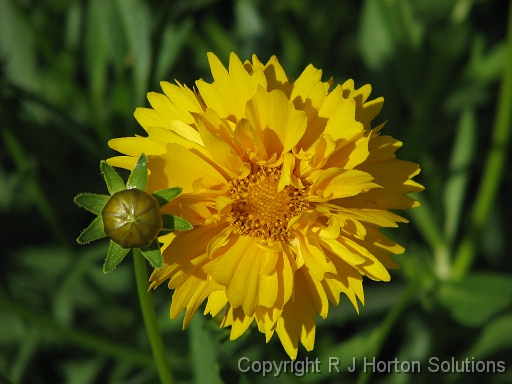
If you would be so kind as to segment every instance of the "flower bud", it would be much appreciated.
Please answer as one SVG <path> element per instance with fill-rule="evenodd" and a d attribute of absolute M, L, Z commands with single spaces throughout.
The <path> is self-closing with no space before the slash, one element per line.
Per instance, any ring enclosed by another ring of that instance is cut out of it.
<path fill-rule="evenodd" d="M 156 199 L 149 194 L 136 188 L 122 190 L 112 195 L 102 211 L 102 216 L 105 234 L 112 240 L 124 248 L 136 248 L 149 246 L 156 238 L 162 227 L 162 217 L 160 207 Z"/>

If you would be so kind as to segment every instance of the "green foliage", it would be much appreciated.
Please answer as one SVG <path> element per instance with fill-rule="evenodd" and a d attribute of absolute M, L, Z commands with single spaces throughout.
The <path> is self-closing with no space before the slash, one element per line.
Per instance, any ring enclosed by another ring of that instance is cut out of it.
<path fill-rule="evenodd" d="M 130 248 L 124 248 L 115 242 L 110 240 L 106 259 L 103 268 L 103 272 L 106 274 L 113 271 L 121 262 L 123 260 L 130 250 Z M 94 219 L 97 220 L 98 218 Z"/>
<path fill-rule="evenodd" d="M 100 161 L 100 167 L 103 174 L 108 191 L 110 195 L 112 195 L 125 189 L 126 189 L 125 183 L 119 175 L 115 171 L 112 167 L 108 165 L 106 161 Z M 147 178 L 147 174 L 145 177 Z"/>
<path fill-rule="evenodd" d="M 440 285 L 438 292 L 440 304 L 450 311 L 455 320 L 464 325 L 471 326 L 480 326 L 484 325 L 492 319 L 496 314 L 505 309 L 510 307 L 512 303 L 512 276 L 504 276 L 499 274 L 481 273 L 469 275 L 459 281 L 453 282 L 445 282 Z"/>
<path fill-rule="evenodd" d="M 148 171 L 147 168 L 147 158 L 144 154 L 138 159 L 132 172 L 131 173 L 125 188 L 136 188 L 145 191 L 147 186 Z"/>
<path fill-rule="evenodd" d="M 181 330 L 182 315 L 171 322 L 168 312 L 172 294 L 164 285 L 153 292 L 166 349 L 177 382 L 265 383 L 269 382 L 361 383 L 366 381 L 383 383 L 482 382 L 484 376 L 470 373 L 448 375 L 427 373 L 429 357 L 461 361 L 468 358 L 508 362 L 506 374 L 485 374 L 485 383 L 509 382 L 512 357 L 512 264 L 509 257 L 512 244 L 508 219 L 512 214 L 509 136 L 506 130 L 495 129 L 499 87 L 505 69 L 511 67 L 507 42 L 507 2 L 476 0 L 379 0 L 351 1 L 265 0 L 178 0 L 171 2 L 132 0 L 41 1 L 0 0 L 0 229 L 4 263 L 0 279 L 0 383 L 156 383 L 158 379 L 136 297 L 132 267 L 123 264 L 106 277 L 101 271 L 108 245 L 106 241 L 80 248 L 73 239 L 91 221 L 91 213 L 77 209 L 72 197 L 85 190 L 93 193 L 77 196 L 79 204 L 98 216 L 108 197 L 97 171 L 98 161 L 117 155 L 106 146 L 110 138 L 145 134 L 133 117 L 134 108 L 147 106 L 145 92 L 160 91 L 159 82 L 177 80 L 193 88 L 195 79 L 211 79 L 205 52 L 214 51 L 225 64 L 231 50 L 247 60 L 255 52 L 263 62 L 275 53 L 293 81 L 310 62 L 338 84 L 351 77 L 357 86 L 372 84 L 372 97 L 385 96 L 386 103 L 375 123 L 388 122 L 382 132 L 404 141 L 398 157 L 422 164 L 422 172 L 417 179 L 427 188 L 419 197 L 422 206 L 407 213 L 412 222 L 390 232 L 390 237 L 406 247 L 406 253 L 396 258 L 403 269 L 392 273 L 391 283 L 377 284 L 365 279 L 365 303 L 358 316 L 344 297 L 324 321 L 318 317 L 315 349 L 311 353 L 299 348 L 299 360 L 320 358 L 322 374 L 308 374 L 302 379 L 291 373 L 265 378 L 259 373 L 238 371 L 238 358 L 279 362 L 287 359 L 275 334 L 268 344 L 255 328 L 235 341 L 229 341 L 229 330 L 219 329 L 217 320 L 202 316 L 200 309 L 185 332 Z M 374 355 L 383 360 L 421 361 L 422 375 L 398 373 L 363 375 L 346 372 L 354 357 L 360 359 Z M 101 167 L 111 194 L 125 188 L 126 174 L 117 175 L 104 161 Z M 190 228 L 178 217 L 164 215 L 164 230 Z M 176 197 L 182 190 L 172 189 L 154 193 L 161 205 Z M 340 373 L 328 373 L 330 357 L 339 357 L 343 367 Z M 140 187 L 145 176 L 135 171 L 127 185 Z M 98 222 L 82 241 L 93 241 L 102 230 Z M 152 246 L 141 250 L 154 265 L 159 265 Z M 123 259 L 126 249 L 113 249 L 113 260 Z"/>

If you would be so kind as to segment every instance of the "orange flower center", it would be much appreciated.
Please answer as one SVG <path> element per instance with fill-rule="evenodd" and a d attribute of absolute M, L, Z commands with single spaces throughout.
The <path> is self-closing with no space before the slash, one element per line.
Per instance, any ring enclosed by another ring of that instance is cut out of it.
<path fill-rule="evenodd" d="M 298 189 L 288 185 L 279 193 L 277 189 L 282 169 L 259 166 L 255 166 L 250 174 L 244 178 L 233 178 L 229 185 L 229 193 L 231 198 L 235 200 L 232 204 L 232 210 L 228 216 L 228 220 L 237 233 L 260 238 L 264 240 L 282 241 L 291 239 L 291 230 L 287 227 L 289 220 L 308 208 L 308 203 L 305 199 L 304 189 Z"/>

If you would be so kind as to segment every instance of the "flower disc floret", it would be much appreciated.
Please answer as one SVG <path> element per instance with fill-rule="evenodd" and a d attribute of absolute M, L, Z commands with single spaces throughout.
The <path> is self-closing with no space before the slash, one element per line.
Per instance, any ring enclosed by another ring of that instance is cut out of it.
<path fill-rule="evenodd" d="M 250 236 L 260 239 L 265 242 L 270 241 L 283 241 L 290 240 L 293 232 L 288 226 L 290 219 L 299 216 L 309 205 L 305 198 L 304 188 L 300 189 L 287 185 L 282 191 L 278 191 L 278 184 L 281 177 L 281 167 L 272 168 L 261 166 L 254 166 L 252 171 L 246 178 L 234 177 L 229 183 L 229 195 L 234 201 L 227 219 L 230 224 L 238 234 Z"/>

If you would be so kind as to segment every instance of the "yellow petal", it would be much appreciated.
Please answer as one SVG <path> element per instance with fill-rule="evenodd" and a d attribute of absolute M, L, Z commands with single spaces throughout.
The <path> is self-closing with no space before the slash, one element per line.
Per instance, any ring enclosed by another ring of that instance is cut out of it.
<path fill-rule="evenodd" d="M 371 101 L 363 104 L 365 105 L 359 106 L 359 104 L 356 108 L 356 120 L 362 123 L 366 130 L 370 129 L 371 121 L 379 114 L 382 109 L 384 102 L 384 97 L 379 97 Z"/>
<path fill-rule="evenodd" d="M 358 298 L 364 306 L 364 295 L 362 285 L 362 275 L 355 269 L 339 258 L 335 257 L 331 259 L 337 271 L 336 274 L 330 274 L 321 282 L 328 298 L 334 305 L 338 305 L 340 300 L 339 293 L 345 293 L 359 314 L 357 299 Z"/>
<path fill-rule="evenodd" d="M 248 120 L 244 118 L 239 121 L 236 125 L 234 133 L 234 141 L 236 145 L 244 150 L 249 157 L 249 159 L 255 162 L 263 161 L 268 159 L 268 155 L 264 144 L 257 132 L 253 128 Z"/>
<path fill-rule="evenodd" d="M 343 221 L 351 218 L 356 220 L 373 224 L 379 227 L 398 227 L 398 222 L 408 223 L 408 220 L 398 215 L 391 212 L 385 210 L 364 208 L 360 209 L 353 208 L 349 209 L 339 207 L 341 208 L 337 208 L 337 216 Z"/>
<path fill-rule="evenodd" d="M 219 188 L 227 183 L 226 178 L 208 163 L 200 157 L 178 144 L 167 144 L 167 151 L 165 155 L 165 166 L 164 171 L 167 178 L 183 188 L 183 193 L 190 193 L 194 191 L 193 183 L 197 180 L 201 180 L 203 184 L 211 188 Z"/>
<path fill-rule="evenodd" d="M 112 166 L 129 170 L 133 170 L 134 167 L 137 161 L 137 157 L 127 156 L 117 156 L 107 159 L 107 163 Z"/>
<path fill-rule="evenodd" d="M 261 138 L 269 155 L 276 154 L 279 156 L 284 152 L 290 151 L 298 142 L 306 129 L 307 118 L 304 112 L 296 110 L 293 105 L 282 91 L 278 90 L 267 92 L 260 87 L 256 92 L 251 100 L 247 102 L 246 117 Z"/>
<path fill-rule="evenodd" d="M 168 82 L 162 81 L 160 85 L 165 94 L 172 103 L 171 111 L 172 111 L 173 120 L 178 120 L 182 121 L 186 124 L 194 124 L 195 120 L 192 113 L 198 113 L 204 111 L 204 107 L 199 97 L 186 86 L 182 86 L 181 84 L 175 85 Z"/>
<path fill-rule="evenodd" d="M 274 269 L 273 273 L 265 274 L 260 271 L 259 282 L 258 303 L 257 307 L 273 308 L 276 304 L 279 294 L 279 277 L 278 273 Z M 266 260 L 267 258 L 266 264 L 269 265 L 274 261 L 273 257 L 267 254 Z M 254 312 L 256 308 L 247 308 L 245 312 Z M 264 259 L 261 264 L 265 263 Z M 262 271 L 263 267 L 262 265 L 261 269 Z"/>
<path fill-rule="evenodd" d="M 368 145 L 370 154 L 364 163 L 368 164 L 396 158 L 395 151 L 402 146 L 401 142 L 395 139 L 390 136 L 372 136 L 370 140 Z"/>
<path fill-rule="evenodd" d="M 208 224 L 211 222 L 215 222 L 215 219 L 213 209 L 213 202 L 197 196 L 198 195 L 188 195 L 184 194 L 179 199 L 179 213 L 181 217 L 188 221 L 193 225 L 203 225 Z M 171 211 L 171 213 L 177 213 L 172 211 Z"/>
<path fill-rule="evenodd" d="M 266 308 L 262 306 L 258 306 L 255 311 L 255 319 L 258 325 L 258 330 L 266 335 L 266 342 L 268 342 L 272 336 L 277 325 L 278 318 L 279 318 L 283 310 L 279 308 Z"/>
<path fill-rule="evenodd" d="M 356 170 L 348 170 L 337 168 L 329 168 L 329 169 L 313 174 L 317 177 L 311 175 L 307 178 L 313 182 L 310 188 L 310 193 L 306 200 L 313 202 L 317 202 L 340 198 L 344 198 L 360 194 L 374 188 L 378 188 L 378 184 L 372 183 L 373 177 L 368 173 Z"/>
<path fill-rule="evenodd" d="M 281 172 L 281 176 L 278 185 L 277 192 L 281 192 L 286 186 L 291 185 L 297 188 L 301 188 L 302 185 L 297 178 L 293 174 L 295 166 L 295 156 L 291 153 L 285 153 L 282 167 Z"/>
<path fill-rule="evenodd" d="M 139 124 L 145 129 L 148 127 L 159 127 L 168 128 L 170 124 L 170 120 L 164 116 L 163 116 L 156 111 L 152 109 L 139 107 L 135 109 L 134 115 Z"/>
<path fill-rule="evenodd" d="M 161 155 L 165 153 L 165 144 L 158 143 L 149 138 L 141 137 L 128 137 L 124 138 L 111 139 L 108 143 L 109 147 L 121 153 L 128 154 L 126 155 L 137 157 L 142 153 L 144 153 L 149 156 L 154 155 Z"/>
<path fill-rule="evenodd" d="M 241 336 L 248 328 L 253 321 L 253 316 L 249 316 L 245 315 L 241 307 L 235 308 L 228 306 L 225 313 L 224 317 L 221 323 L 221 327 L 231 326 L 230 340 L 234 340 Z"/>
<path fill-rule="evenodd" d="M 375 183 L 391 191 L 404 194 L 422 191 L 424 187 L 411 179 L 420 172 L 419 164 L 397 159 L 392 159 L 383 162 L 368 164 L 361 164 L 358 168 L 373 175 Z"/>
<path fill-rule="evenodd" d="M 303 109 L 306 99 L 310 99 L 310 94 L 319 84 L 323 86 L 321 82 L 322 70 L 317 69 L 310 63 L 304 70 L 301 74 L 293 84 L 293 90 L 290 98 L 294 103 L 297 109 Z M 319 108 L 318 107 L 319 104 L 315 103 L 315 107 Z"/>
<path fill-rule="evenodd" d="M 220 285 L 227 286 L 229 285 L 239 265 L 244 254 L 251 246 L 254 241 L 252 237 L 234 235 L 229 238 L 229 244 L 225 245 L 226 250 L 218 259 L 215 270 L 212 272 L 212 276 Z"/>
<path fill-rule="evenodd" d="M 354 241 L 365 247 L 373 256 L 377 258 L 382 265 L 387 269 L 398 269 L 399 265 L 389 256 L 392 254 L 400 254 L 404 252 L 404 248 L 383 235 L 378 229 L 371 227 L 366 228 L 367 233 L 364 240 L 354 239 Z"/>
<path fill-rule="evenodd" d="M 200 153 L 204 157 L 208 157 L 208 151 L 205 149 L 200 136 L 198 132 L 194 130 L 195 134 L 188 135 L 183 132 L 177 133 L 178 129 L 174 129 L 180 124 L 177 122 L 171 122 L 172 129 L 157 127 L 148 127 L 147 130 L 149 137 L 153 142 L 161 144 L 165 147 L 165 144 L 172 143 L 178 144 L 190 150 L 195 153 Z M 196 133 L 198 137 L 194 137 Z M 188 139 L 184 136 L 190 137 Z"/>
<path fill-rule="evenodd" d="M 300 269 L 295 276 L 296 282 L 294 286 L 295 291 L 292 299 L 286 303 L 281 316 L 278 320 L 276 330 L 280 340 L 285 350 L 292 360 L 296 360 L 299 339 L 307 350 L 312 350 L 314 345 L 316 327 L 315 322 L 316 316 L 316 312 L 313 300 L 306 281 Z"/>
<path fill-rule="evenodd" d="M 200 145 L 203 145 L 202 141 L 198 132 L 190 126 L 179 120 L 170 120 L 168 126 L 169 129 L 184 138 Z"/>
<path fill-rule="evenodd" d="M 198 124 L 198 129 L 204 144 L 209 153 L 211 158 L 218 164 L 225 168 L 231 177 L 238 176 L 243 161 L 232 147 L 218 135 L 213 135 L 206 127 L 203 121 L 199 119 Z"/>
<path fill-rule="evenodd" d="M 155 269 L 151 275 L 150 279 L 151 283 L 150 288 L 155 288 L 166 280 L 172 278 L 186 265 L 191 265 L 194 259 L 198 258 L 204 254 L 209 241 L 223 229 L 215 225 L 208 225 L 210 226 L 198 227 L 193 230 L 184 232 L 174 232 L 166 236 L 166 241 L 169 243 L 162 253 L 164 260 L 164 268 L 159 270 Z"/>
<path fill-rule="evenodd" d="M 228 299 L 226 295 L 224 290 L 220 290 L 218 291 L 214 291 L 208 296 L 208 300 L 204 312 L 205 315 L 209 313 L 214 317 L 227 305 Z"/>
<path fill-rule="evenodd" d="M 223 255 L 219 257 L 212 275 L 216 282 L 226 287 L 226 294 L 229 299 L 230 305 L 234 308 L 242 306 L 246 315 L 252 316 L 256 307 L 260 305 L 272 307 L 277 299 L 278 291 L 277 276 L 275 273 L 271 275 L 267 275 L 260 273 L 264 270 L 275 269 L 271 266 L 276 265 L 278 254 L 266 250 L 256 245 L 253 238 L 241 236 L 236 240 L 229 240 Z"/>
<path fill-rule="evenodd" d="M 247 60 L 244 64 L 245 69 L 251 74 L 260 69 L 262 69 L 267 81 L 267 90 L 270 91 L 276 89 L 282 90 L 287 96 L 289 98 L 292 91 L 292 84 L 290 84 L 287 76 L 283 68 L 280 64 L 276 56 L 274 54 L 265 65 L 258 59 L 256 55 L 252 55 L 252 63 Z"/>
<path fill-rule="evenodd" d="M 326 97 L 319 110 L 318 117 L 328 119 L 323 133 L 329 134 L 334 141 L 341 139 L 347 139 L 363 131 L 363 125 L 355 120 L 355 114 L 356 104 L 353 99 L 345 99 L 342 94 L 342 90 L 340 86 L 338 86 Z"/>
<path fill-rule="evenodd" d="M 357 90 L 354 89 L 354 81 L 349 78 L 342 86 L 345 98 L 351 98 L 355 100 L 357 105 L 356 110 L 356 120 L 362 122 L 366 129 L 369 129 L 371 121 L 380 113 L 384 102 L 384 98 L 380 97 L 369 102 L 366 102 L 371 92 L 372 88 L 368 83 Z"/>
<path fill-rule="evenodd" d="M 336 148 L 336 144 L 334 140 L 328 135 L 322 135 L 316 143 L 314 150 L 314 154 L 311 158 L 308 164 L 311 168 L 318 168 L 323 167 L 332 154 Z M 341 165 L 332 165 L 338 167 L 344 167 Z"/>
<path fill-rule="evenodd" d="M 227 226 L 209 241 L 207 248 L 206 247 L 206 252 L 209 258 L 213 258 L 213 253 L 218 249 L 225 246 L 228 242 L 228 238 L 231 234 L 233 232 L 233 228 L 231 226 Z"/>
<path fill-rule="evenodd" d="M 275 306 L 281 309 L 285 303 L 289 300 L 293 292 L 294 283 L 294 279 L 293 256 L 287 252 L 283 252 L 283 257 L 280 257 L 277 259 L 276 268 L 279 274 L 279 293 L 278 300 Z"/>
<path fill-rule="evenodd" d="M 326 250 L 330 251 L 334 255 L 341 258 L 343 260 L 349 265 L 354 266 L 365 263 L 366 259 L 349 249 L 341 242 L 336 239 L 323 238 L 319 238 L 318 241 L 321 246 Z M 328 259 L 332 261 L 332 257 Z"/>
<path fill-rule="evenodd" d="M 193 274 L 189 278 L 184 281 L 183 284 L 177 287 L 174 292 L 170 310 L 170 318 L 174 320 L 185 307 L 186 311 L 183 323 L 183 329 L 185 329 L 199 307 L 213 290 L 218 289 L 218 287 L 215 283 L 208 280 L 199 278 L 197 275 Z"/>
<path fill-rule="evenodd" d="M 199 140 L 195 139 L 193 135 L 189 136 L 193 141 L 184 138 L 168 128 L 154 127 L 147 127 L 148 137 L 132 137 L 113 139 L 109 141 L 108 145 L 113 149 L 119 152 L 129 155 L 131 157 L 121 160 L 121 157 L 108 159 L 109 164 L 132 170 L 136 160 L 141 153 L 151 156 L 163 155 L 166 151 L 166 144 L 171 143 L 179 144 L 190 150 L 200 155 L 204 158 L 209 156 L 208 152 L 204 147 L 198 132 L 194 131 L 198 135 Z M 134 160 L 133 165 L 131 159 L 132 157 Z M 168 187 L 164 185 L 162 188 Z M 199 141 L 201 145 L 196 142 Z"/>
<path fill-rule="evenodd" d="M 154 92 L 150 92 L 147 94 L 147 98 L 152 107 L 161 117 L 167 121 L 175 120 L 179 120 L 179 115 L 178 111 L 174 105 L 168 97 L 162 94 Z"/>
<path fill-rule="evenodd" d="M 254 94 L 258 86 L 260 86 L 266 89 L 266 78 L 261 70 L 255 72 L 251 75 L 246 71 L 238 57 L 233 52 L 230 56 L 229 67 L 229 73 L 217 57 L 212 53 L 208 53 L 208 59 L 214 80 L 213 84 L 209 84 L 201 80 L 195 82 L 203 99 L 208 107 L 214 109 L 218 113 L 221 118 L 228 118 L 236 122 L 244 116 L 245 106 L 247 102 Z"/>
<path fill-rule="evenodd" d="M 391 209 L 398 209 L 403 210 L 419 206 L 418 202 L 409 196 L 382 188 L 383 189 L 374 189 L 362 194 L 338 200 L 330 201 L 333 203 L 348 208 L 363 208 L 370 207 L 376 209 L 388 210 Z"/>
<path fill-rule="evenodd" d="M 370 137 L 361 135 L 357 140 L 343 142 L 339 145 L 326 162 L 324 166 L 326 168 L 331 167 L 335 167 L 347 169 L 351 169 L 363 163 L 368 157 L 370 153 L 368 147 Z"/>
<path fill-rule="evenodd" d="M 324 116 L 319 116 L 319 110 L 326 98 L 328 93 L 324 83 L 319 82 L 311 88 L 307 94 L 303 96 L 304 100 L 303 105 L 299 108 L 305 110 L 308 120 L 306 131 L 297 146 L 305 150 L 309 149 L 318 139 L 321 135 L 325 133 L 325 129 L 328 121 Z M 295 100 L 295 106 L 297 104 L 298 97 Z"/>
<path fill-rule="evenodd" d="M 320 248 L 309 242 L 308 240 L 313 241 L 312 239 L 306 239 L 301 237 L 299 238 L 300 244 L 300 251 L 303 258 L 305 266 L 309 271 L 312 277 L 318 281 L 323 280 L 326 273 L 335 273 L 336 271 L 332 263 L 327 260 L 325 255 Z"/>
<path fill-rule="evenodd" d="M 301 269 L 304 279 L 306 282 L 312 299 L 314 303 L 316 312 L 318 312 L 322 318 L 326 318 L 328 314 L 328 306 L 329 308 L 328 299 L 326 293 L 320 281 L 316 279 L 311 276 L 311 270 L 303 268 Z M 314 347 L 311 345 L 311 349 Z M 314 339 L 312 341 L 314 344 Z"/>
<path fill-rule="evenodd" d="M 371 279 L 377 281 L 386 281 L 384 282 L 390 281 L 390 277 L 389 273 L 385 267 L 373 256 L 369 257 L 365 263 L 357 266 L 358 271 L 359 270 Z"/>
<path fill-rule="evenodd" d="M 319 236 L 323 238 L 324 239 L 337 239 L 339 236 L 341 227 L 339 222 L 337 218 L 335 216 L 331 216 L 328 221 L 327 226 L 327 228 L 322 228 L 319 232 Z"/>

